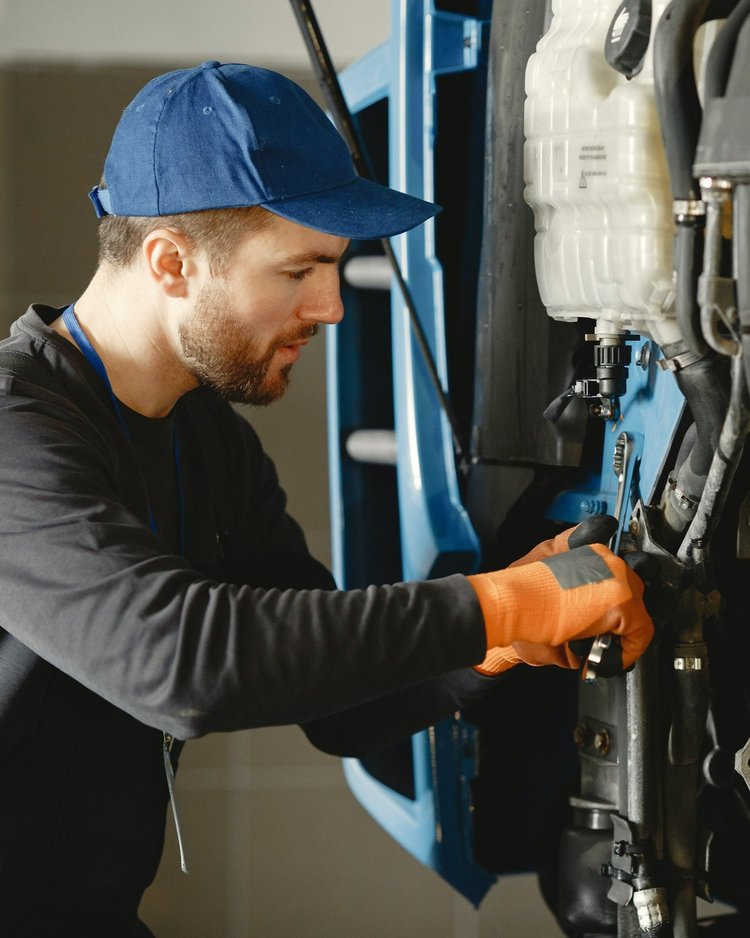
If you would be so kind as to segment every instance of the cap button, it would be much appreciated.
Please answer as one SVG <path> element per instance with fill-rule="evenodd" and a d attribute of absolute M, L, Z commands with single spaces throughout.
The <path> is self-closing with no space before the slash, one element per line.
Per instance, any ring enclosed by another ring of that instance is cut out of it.
<path fill-rule="evenodd" d="M 201 69 L 208 69 L 217 68 L 222 64 L 218 61 L 212 60 L 208 60 L 201 63 Z"/>

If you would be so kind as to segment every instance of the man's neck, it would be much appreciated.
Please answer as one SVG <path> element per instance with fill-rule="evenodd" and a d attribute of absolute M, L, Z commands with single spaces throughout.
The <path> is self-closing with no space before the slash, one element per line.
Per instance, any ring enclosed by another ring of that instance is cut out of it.
<path fill-rule="evenodd" d="M 148 417 L 161 417 L 169 413 L 181 395 L 196 386 L 196 382 L 179 360 L 166 326 L 164 312 L 155 305 L 154 298 L 138 290 L 127 274 L 113 276 L 100 269 L 75 305 L 75 314 L 87 338 L 103 362 L 115 396 L 131 409 Z M 61 317 L 53 322 L 52 328 L 71 343 L 78 346 Z"/>

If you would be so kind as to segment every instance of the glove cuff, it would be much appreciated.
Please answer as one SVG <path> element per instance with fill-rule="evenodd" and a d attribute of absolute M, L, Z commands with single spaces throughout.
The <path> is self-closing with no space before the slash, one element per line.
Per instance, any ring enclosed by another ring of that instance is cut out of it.
<path fill-rule="evenodd" d="M 522 659 L 511 645 L 503 647 L 496 647 L 488 649 L 487 653 L 483 661 L 473 669 L 480 673 L 489 676 L 496 676 L 522 662 Z"/>
<path fill-rule="evenodd" d="M 535 563 L 512 569 L 507 569 L 489 573 L 471 575 L 467 577 L 478 598 L 484 620 L 488 648 L 509 646 L 515 641 L 522 638 L 533 638 L 533 624 L 531 634 L 522 631 L 522 625 L 532 623 L 544 621 L 548 612 L 545 594 L 550 592 L 546 581 L 551 578 L 543 564 Z"/>

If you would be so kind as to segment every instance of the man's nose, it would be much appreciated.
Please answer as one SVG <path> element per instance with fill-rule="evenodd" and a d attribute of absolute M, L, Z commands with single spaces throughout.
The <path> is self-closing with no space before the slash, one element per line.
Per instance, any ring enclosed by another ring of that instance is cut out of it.
<path fill-rule="evenodd" d="M 341 298 L 338 268 L 324 271 L 315 284 L 311 284 L 311 288 L 299 311 L 299 318 L 305 321 L 334 325 L 342 320 L 344 313 L 343 303 Z"/>

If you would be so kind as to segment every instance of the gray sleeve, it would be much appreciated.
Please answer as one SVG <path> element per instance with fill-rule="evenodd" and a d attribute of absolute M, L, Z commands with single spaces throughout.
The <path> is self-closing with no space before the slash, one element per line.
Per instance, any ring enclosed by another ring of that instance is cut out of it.
<path fill-rule="evenodd" d="M 142 722 L 186 739 L 211 731 L 314 720 L 482 660 L 485 650 L 484 626 L 474 592 L 464 577 L 351 591 L 271 589 L 213 581 L 201 576 L 179 557 L 169 555 L 143 522 L 121 501 L 106 454 L 66 414 L 22 398 L 5 397 L 0 411 L 0 525 L 0 626 L 41 657 Z"/>
<path fill-rule="evenodd" d="M 484 675 L 470 669 L 461 669 L 418 684 L 387 696 L 305 724 L 301 727 L 310 741 L 318 748 L 332 755 L 362 758 L 386 748 L 448 717 L 484 697 L 503 678 Z"/>

